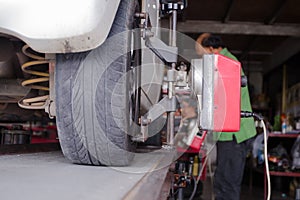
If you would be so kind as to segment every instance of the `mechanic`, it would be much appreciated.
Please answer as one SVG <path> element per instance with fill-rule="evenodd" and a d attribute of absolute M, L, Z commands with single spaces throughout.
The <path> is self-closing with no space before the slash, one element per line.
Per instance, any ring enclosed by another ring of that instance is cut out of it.
<path fill-rule="evenodd" d="M 217 166 L 214 177 L 214 192 L 216 200 L 239 200 L 240 198 L 241 185 L 243 178 L 244 168 L 248 151 L 251 143 L 256 135 L 256 130 L 253 118 L 241 118 L 240 132 L 229 132 L 215 133 L 217 136 Z M 198 38 L 195 46 L 197 54 L 201 56 L 205 53 L 216 53 L 221 54 L 234 60 L 238 59 L 228 51 L 225 47 L 220 37 L 209 33 L 203 33 Z M 248 87 L 241 87 L 241 111 L 252 111 L 248 89 Z M 243 69 L 241 74 L 244 75 Z"/>

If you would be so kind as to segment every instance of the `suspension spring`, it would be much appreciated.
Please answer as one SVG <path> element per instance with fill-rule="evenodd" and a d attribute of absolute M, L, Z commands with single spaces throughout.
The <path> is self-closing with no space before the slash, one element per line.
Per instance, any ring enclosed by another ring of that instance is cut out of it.
<path fill-rule="evenodd" d="M 49 73 L 47 72 L 37 71 L 36 69 L 41 66 L 47 64 L 49 65 L 49 60 L 48 60 L 44 57 L 30 52 L 33 52 L 28 50 L 31 48 L 27 45 L 22 46 L 22 52 L 27 56 L 32 59 L 34 60 L 26 62 L 21 66 L 22 71 L 35 77 L 21 82 L 22 86 L 26 86 L 36 90 L 44 91 L 48 94 L 44 95 L 40 95 L 35 97 L 27 97 L 28 95 L 20 100 L 18 103 L 20 107 L 27 109 L 44 109 L 46 105 L 46 101 L 49 97 L 49 91 L 49 86 L 45 86 L 40 84 L 43 83 L 49 83 Z M 34 70 L 32 67 L 35 66 Z"/>

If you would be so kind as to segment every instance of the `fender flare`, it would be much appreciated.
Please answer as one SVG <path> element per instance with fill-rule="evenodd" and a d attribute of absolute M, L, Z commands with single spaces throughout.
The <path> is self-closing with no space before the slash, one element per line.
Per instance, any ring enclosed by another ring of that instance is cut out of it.
<path fill-rule="evenodd" d="M 38 0 L 22 1 L 24 0 L 0 0 L 0 35 L 3 34 L 13 36 L 23 41 L 36 51 L 44 53 L 62 53 L 79 52 L 89 50 L 95 48 L 103 43 L 107 37 L 119 6 L 120 0 L 87 0 L 83 1 L 79 0 L 52 0 L 47 2 L 43 0 L 43 4 Z"/>

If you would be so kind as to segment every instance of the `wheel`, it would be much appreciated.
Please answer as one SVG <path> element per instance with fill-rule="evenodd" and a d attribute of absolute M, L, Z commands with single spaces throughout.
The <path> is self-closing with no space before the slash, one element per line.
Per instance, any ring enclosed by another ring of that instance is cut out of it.
<path fill-rule="evenodd" d="M 134 15 L 138 8 L 138 1 L 129 0 L 122 0 L 120 4 L 108 38 L 101 46 L 88 52 L 69 54 L 63 54 L 57 55 L 56 72 L 56 115 L 59 139 L 64 155 L 74 163 L 94 165 L 99 165 L 122 166 L 128 165 L 133 158 L 135 145 L 130 139 L 129 133 L 135 116 L 139 109 L 133 107 L 137 102 L 131 102 L 138 99 L 134 90 L 136 81 L 131 81 L 137 78 L 138 75 L 130 70 L 137 59 L 138 51 L 133 50 L 134 35 L 132 29 L 136 27 L 137 22 Z"/>

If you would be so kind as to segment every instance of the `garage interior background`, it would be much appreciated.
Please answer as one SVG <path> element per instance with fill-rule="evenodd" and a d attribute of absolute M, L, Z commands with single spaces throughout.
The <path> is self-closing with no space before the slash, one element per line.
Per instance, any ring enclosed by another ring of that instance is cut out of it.
<path fill-rule="evenodd" d="M 259 109 L 271 109 L 273 115 L 281 111 L 281 98 L 283 78 L 283 66 L 286 66 L 286 71 L 287 89 L 300 82 L 300 66 L 300 1 L 296 0 L 267 0 L 263 1 L 259 0 L 244 1 L 238 0 L 226 0 L 222 1 L 214 0 L 189 0 L 188 6 L 180 16 L 177 28 L 178 32 L 181 32 L 196 40 L 200 33 L 207 32 L 213 33 L 221 36 L 226 47 L 239 59 L 248 78 L 250 93 L 252 100 L 253 106 Z M 179 39 L 178 46 L 190 46 L 182 51 L 181 54 L 192 59 L 197 57 L 194 50 L 194 44 L 181 44 Z M 167 28 L 168 20 L 162 20 L 162 26 Z"/>
<path fill-rule="evenodd" d="M 287 91 L 286 108 L 293 112 L 295 118 L 300 120 L 300 75 L 300 34 L 300 0 L 200 0 L 188 0 L 188 7 L 180 14 L 178 20 L 177 31 L 183 33 L 196 40 L 199 35 L 204 32 L 210 32 L 221 36 L 226 47 L 239 59 L 248 78 L 251 98 L 253 106 L 257 111 L 261 112 L 268 118 L 272 125 L 274 115 L 281 112 L 282 100 L 282 91 L 284 76 L 284 67 L 286 70 L 286 85 Z M 194 43 L 184 44 L 179 39 L 177 42 L 182 55 L 186 58 L 197 58 L 194 48 Z M 19 115 L 21 112 L 23 117 L 32 116 L 32 111 L 18 108 L 16 104 L 9 104 L 13 113 L 8 113 Z M 49 121 L 48 115 L 42 111 L 33 113 L 37 118 Z M 0 121 L 9 121 L 11 122 L 21 120 L 18 118 L 8 118 L 0 112 L 1 116 Z M 57 142 L 56 134 L 52 134 L 46 142 Z M 162 19 L 162 26 L 168 29 L 168 19 Z M 35 132 L 47 132 L 38 127 Z M 53 130 L 53 123 L 45 128 Z M 27 93 L 27 90 L 17 92 L 23 93 Z M 34 142 L 44 142 L 39 139 Z M 2 147 L 2 153 L 6 152 Z M 54 119 L 50 121 L 54 123 Z M 25 151 L 22 146 L 22 151 Z"/>

